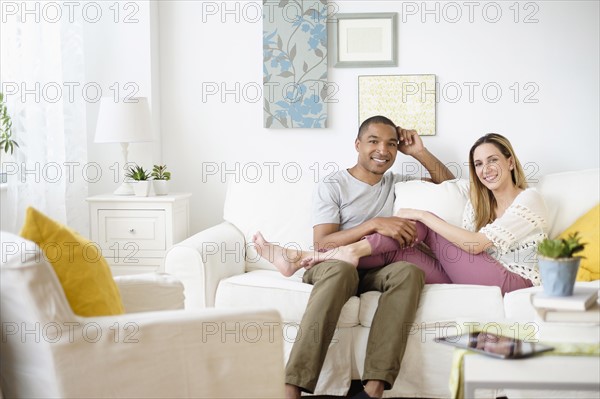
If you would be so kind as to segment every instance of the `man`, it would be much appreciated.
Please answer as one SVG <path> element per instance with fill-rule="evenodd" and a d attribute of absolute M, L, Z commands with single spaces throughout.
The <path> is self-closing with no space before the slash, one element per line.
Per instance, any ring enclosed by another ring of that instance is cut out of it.
<path fill-rule="evenodd" d="M 381 398 L 384 390 L 391 388 L 399 372 L 407 340 L 407 325 L 413 322 L 424 281 L 424 273 L 414 265 L 404 262 L 397 262 L 380 268 L 359 270 L 349 263 L 332 259 L 315 265 L 304 273 L 303 282 L 314 285 L 300 327 L 300 331 L 311 331 L 311 334 L 300 334 L 292 349 L 286 369 L 286 398 L 299 398 L 301 391 L 313 393 L 342 308 L 350 297 L 373 290 L 382 292 L 369 334 L 363 379 L 364 389 L 357 397 L 364 398 Z M 398 150 L 416 159 L 427 169 L 433 182 L 437 183 L 454 178 L 450 171 L 426 149 L 415 131 L 398 128 L 386 117 L 376 116 L 363 121 L 355 142 L 359 160 L 351 169 L 338 171 L 330 183 L 320 183 L 315 196 L 313 233 L 315 249 L 331 248 L 356 242 L 366 235 L 377 232 L 395 238 L 403 245 L 411 244 L 416 233 L 414 222 L 392 216 L 394 197 L 394 185 L 404 177 L 386 172 L 394 163 Z M 276 255 L 283 264 L 279 269 L 287 276 L 294 272 L 287 256 Z M 259 236 L 260 253 L 274 247 Z"/>

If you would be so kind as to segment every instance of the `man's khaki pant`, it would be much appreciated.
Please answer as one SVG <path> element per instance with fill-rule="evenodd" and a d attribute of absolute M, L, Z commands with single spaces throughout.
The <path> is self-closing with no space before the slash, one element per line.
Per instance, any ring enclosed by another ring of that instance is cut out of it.
<path fill-rule="evenodd" d="M 372 380 L 382 380 L 385 384 L 385 389 L 391 388 L 399 372 L 402 358 L 404 354 L 410 328 L 414 320 L 421 292 L 424 285 L 424 273 L 411 263 L 399 262 L 375 269 L 358 270 L 352 265 L 341 261 L 331 260 L 316 265 L 304 273 L 303 282 L 314 285 L 305 312 L 300 325 L 299 336 L 293 346 L 286 369 L 286 383 L 300 387 L 302 390 L 313 393 L 343 306 L 350 297 L 369 291 L 377 291 L 382 292 L 371 326 L 367 345 L 363 381 Z"/>

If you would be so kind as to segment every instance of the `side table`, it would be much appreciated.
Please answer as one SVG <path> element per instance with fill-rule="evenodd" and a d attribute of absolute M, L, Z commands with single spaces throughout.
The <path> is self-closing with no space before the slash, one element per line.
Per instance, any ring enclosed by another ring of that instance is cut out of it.
<path fill-rule="evenodd" d="M 117 275 L 164 271 L 164 257 L 169 248 L 176 243 L 183 240 L 189 236 L 189 207 L 190 193 L 176 193 L 162 196 L 137 197 L 139 196 L 98 195 L 87 198 L 90 209 L 90 217 L 91 239 L 98 244 L 113 273 Z"/>

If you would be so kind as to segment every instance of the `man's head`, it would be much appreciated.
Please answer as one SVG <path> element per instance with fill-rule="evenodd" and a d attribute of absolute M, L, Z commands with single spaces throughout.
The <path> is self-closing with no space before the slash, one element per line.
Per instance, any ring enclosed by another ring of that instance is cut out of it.
<path fill-rule="evenodd" d="M 396 126 L 391 120 L 383 116 L 374 116 L 364 121 L 361 125 L 355 143 L 355 147 L 358 153 L 358 161 L 357 165 L 364 174 L 368 175 L 376 175 L 381 176 L 393 165 L 398 151 L 398 136 Z"/>
<path fill-rule="evenodd" d="M 396 129 L 396 126 L 394 122 L 385 116 L 377 115 L 378 116 L 373 116 L 363 121 L 359 128 L 358 132 L 357 139 L 360 139 L 363 133 L 368 129 L 370 125 L 378 123 L 381 124 L 388 125 Z"/>

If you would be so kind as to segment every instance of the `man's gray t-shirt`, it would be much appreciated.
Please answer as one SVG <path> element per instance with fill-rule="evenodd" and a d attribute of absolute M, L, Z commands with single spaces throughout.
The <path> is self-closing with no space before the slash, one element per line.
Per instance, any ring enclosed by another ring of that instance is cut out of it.
<path fill-rule="evenodd" d="M 394 189 L 396 182 L 406 181 L 407 177 L 389 172 L 384 174 L 380 182 L 372 186 L 353 177 L 345 168 L 337 172 L 318 184 L 313 200 L 313 226 L 321 224 L 339 224 L 342 231 L 359 225 L 375 217 L 389 217 L 393 215 Z"/>

